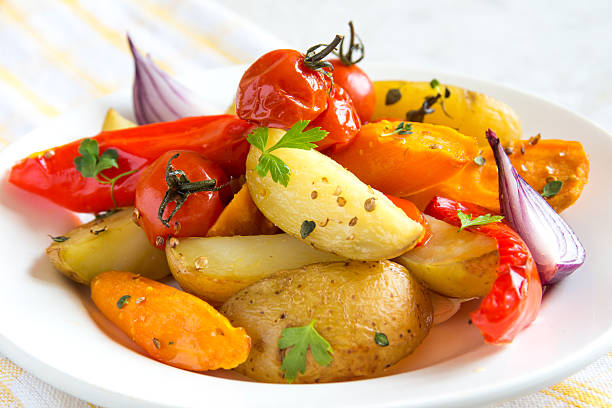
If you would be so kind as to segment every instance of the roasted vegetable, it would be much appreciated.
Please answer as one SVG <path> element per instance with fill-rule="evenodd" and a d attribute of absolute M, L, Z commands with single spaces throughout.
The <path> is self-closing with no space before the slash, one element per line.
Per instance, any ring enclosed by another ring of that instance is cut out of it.
<path fill-rule="evenodd" d="M 255 205 L 251 197 L 246 184 L 244 184 L 238 193 L 236 193 L 228 205 L 223 210 L 213 225 L 208 231 L 207 237 L 220 236 L 231 236 L 240 235 L 244 236 L 255 235 L 271 235 L 281 232 L 278 228 L 267 219 Z"/>
<path fill-rule="evenodd" d="M 123 117 L 114 109 L 110 108 L 107 112 L 102 127 L 102 131 L 110 131 L 128 128 L 134 127 L 138 126 L 135 123 Z"/>
<path fill-rule="evenodd" d="M 546 184 L 554 179 L 562 182 L 561 190 L 555 195 L 546 199 L 550 205 L 559 213 L 570 206 L 577 200 L 588 180 L 589 168 L 589 162 L 586 154 L 580 142 L 542 139 L 534 145 L 536 138 L 531 141 L 525 140 L 517 143 L 509 157 L 517 171 L 536 191 L 542 192 Z M 497 168 L 491 151 L 488 147 L 482 154 L 484 165 L 472 162 L 465 169 L 453 177 L 431 188 L 407 197 L 422 209 L 426 206 L 433 197 L 438 195 L 461 201 L 469 201 L 499 213 L 498 181 Z"/>
<path fill-rule="evenodd" d="M 169 365 L 190 370 L 201 371 L 232 368 L 246 360 L 250 349 L 250 339 L 244 329 L 233 327 L 226 318 L 201 299 L 164 284 L 159 283 L 129 272 L 109 271 L 97 276 L 92 282 L 91 289 L 92 299 L 102 314 L 112 322 L 141 347 L 153 358 Z"/>
<path fill-rule="evenodd" d="M 427 97 L 435 97 L 440 94 L 438 99 L 431 107 L 434 111 L 423 116 L 423 122 L 451 127 L 461 133 L 475 138 L 481 147 L 488 147 L 484 132 L 489 128 L 496 130 L 504 146 L 511 145 L 521 138 L 521 125 L 518 116 L 511 108 L 500 101 L 486 95 L 450 85 L 443 84 L 433 87 L 431 82 L 385 81 L 375 81 L 374 86 L 376 97 L 376 106 L 371 120 L 385 119 L 408 120 L 417 120 L 418 113 L 422 113 L 423 105 Z"/>
<path fill-rule="evenodd" d="M 317 250 L 286 234 L 270 235 L 220 237 L 171 239 L 166 248 L 167 259 L 173 275 L 183 289 L 208 301 L 222 303 L 239 290 L 277 271 L 295 268 L 312 263 L 343 260 L 341 257 Z"/>
<path fill-rule="evenodd" d="M 245 158 L 249 148 L 246 138 L 254 126 L 230 115 L 218 115 L 186 118 L 173 122 L 166 122 L 101 133 L 91 139 L 97 142 L 101 155 L 112 148 L 116 151 L 118 167 L 105 170 L 102 174 L 111 178 L 128 171 L 137 171 L 118 180 L 114 189 L 114 195 L 119 206 L 133 205 L 136 186 L 141 170 L 168 150 L 195 150 L 217 164 L 230 176 L 238 176 L 244 173 Z M 99 212 L 113 208 L 110 185 L 100 183 L 96 178 L 83 176 L 76 168 L 74 161 L 80 152 L 81 139 L 62 146 L 31 155 L 14 165 L 9 176 L 9 182 L 21 188 L 42 196 L 73 211 L 80 212 Z"/>
<path fill-rule="evenodd" d="M 497 276 L 498 255 L 496 242 L 492 238 L 464 230 L 458 232 L 458 228 L 432 217 L 426 216 L 432 232 L 432 237 L 425 245 L 407 252 L 394 260 L 406 267 L 412 274 L 423 282 L 431 289 L 446 296 L 461 298 L 478 297 L 484 296 L 490 291 L 491 287 Z"/>
<path fill-rule="evenodd" d="M 237 371 L 259 381 L 270 382 L 285 382 L 283 376 L 288 364 L 284 363 L 285 371 L 281 368 L 291 349 L 280 351 L 279 340 L 285 329 L 309 325 L 314 319 L 314 329 L 330 344 L 332 361 L 329 365 L 319 365 L 308 352 L 300 362 L 306 371 L 296 377 L 295 382 L 306 383 L 338 381 L 379 374 L 386 368 L 410 354 L 421 342 L 428 333 L 433 318 L 431 301 L 427 290 L 401 266 L 390 261 L 368 262 L 351 261 L 308 265 L 303 268 L 281 272 L 259 281 L 232 296 L 219 310 L 235 325 L 244 326 L 253 340 L 253 347 L 247 361 L 238 367 Z"/>
<path fill-rule="evenodd" d="M 396 256 L 412 248 L 423 237 L 424 231 L 419 224 L 409 218 L 384 195 L 368 186 L 332 159 L 314 150 L 303 150 L 292 148 L 280 148 L 274 151 L 274 155 L 290 168 L 290 178 L 286 187 L 274 181 L 270 175 L 260 176 L 256 169 L 262 152 L 253 145 L 247 158 L 247 184 L 253 200 L 262 213 L 272 222 L 286 232 L 317 248 L 352 259 L 377 260 Z M 284 131 L 270 129 L 267 146 L 272 146 L 280 139 Z"/>
<path fill-rule="evenodd" d="M 478 146 L 474 140 L 447 127 L 420 123 L 382 121 L 364 125 L 359 133 L 348 147 L 336 153 L 331 154 L 332 158 L 357 176 L 360 180 L 385 193 L 400 197 L 409 195 L 438 184 L 458 173 L 478 155 Z"/>
<path fill-rule="evenodd" d="M 498 275 L 490 291 L 482 301 L 478 309 L 470 314 L 472 321 L 480 330 L 486 342 L 494 344 L 501 344 L 510 343 L 520 331 L 529 326 L 537 318 L 542 298 L 542 286 L 534 260 L 526 244 L 516 232 L 505 223 L 493 222 L 485 225 L 468 227 L 468 231 L 486 235 L 496 241 L 499 254 Z M 435 197 L 426 208 L 425 213 L 436 218 L 449 223 L 457 227 L 462 226 L 461 214 L 468 214 L 474 218 L 487 214 L 486 209 L 470 203 L 458 202 L 440 197 Z"/>
<path fill-rule="evenodd" d="M 133 208 L 126 208 L 115 213 L 79 226 L 63 235 L 61 239 L 55 240 L 47 249 L 48 258 L 54 267 L 68 277 L 80 283 L 88 285 L 93 278 L 103 272 L 110 270 L 127 270 L 152 279 L 158 279 L 162 278 L 170 273 L 164 254 L 150 245 L 144 232 L 132 220 Z"/>

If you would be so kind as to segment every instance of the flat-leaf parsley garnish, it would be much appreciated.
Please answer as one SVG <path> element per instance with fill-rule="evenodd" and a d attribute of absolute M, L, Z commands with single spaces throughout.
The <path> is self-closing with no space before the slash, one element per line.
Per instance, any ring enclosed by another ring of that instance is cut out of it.
<path fill-rule="evenodd" d="M 268 128 L 262 127 L 257 128 L 247 137 L 247 141 L 262 152 L 255 170 L 261 177 L 265 177 L 269 172 L 274 182 L 280 183 L 286 187 L 289 181 L 290 169 L 280 158 L 272 154 L 273 151 L 282 148 L 292 148 L 306 150 L 310 150 L 318 146 L 314 142 L 320 141 L 326 137 L 328 133 L 319 127 L 304 131 L 310 121 L 304 120 L 296 123 L 286 132 L 276 144 L 269 148 L 266 148 L 268 140 Z"/>
<path fill-rule="evenodd" d="M 83 139 L 78 148 L 80 155 L 74 158 L 74 165 L 84 178 L 95 178 L 100 184 L 109 184 L 111 197 L 115 210 L 117 206 L 114 195 L 114 191 L 115 183 L 121 178 L 136 172 L 137 169 L 122 173 L 113 178 L 107 176 L 101 173 L 105 170 L 112 168 L 118 168 L 118 154 L 117 150 L 111 148 L 106 150 L 100 155 L 98 142 L 93 139 Z"/>
<path fill-rule="evenodd" d="M 284 373 L 284 377 L 289 384 L 297 377 L 298 373 L 304 374 L 306 370 L 306 355 L 309 348 L 316 363 L 322 366 L 329 366 L 333 360 L 332 355 L 333 350 L 328 342 L 318 333 L 314 327 L 315 319 L 306 326 L 285 328 L 281 333 L 281 337 L 278 342 L 278 347 L 282 350 L 290 348 L 286 353 L 282 362 L 281 369 Z"/>
<path fill-rule="evenodd" d="M 501 222 L 501 220 L 505 217 L 501 216 L 488 214 L 476 217 L 477 218 L 472 219 L 472 214 L 466 214 L 458 210 L 457 214 L 461 222 L 461 226 L 459 232 L 465 228 L 473 226 L 484 225 L 497 222 Z"/>

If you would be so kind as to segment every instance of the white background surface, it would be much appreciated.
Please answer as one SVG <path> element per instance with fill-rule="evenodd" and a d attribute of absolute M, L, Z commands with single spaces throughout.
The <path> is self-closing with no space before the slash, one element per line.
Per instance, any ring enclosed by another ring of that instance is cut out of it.
<path fill-rule="evenodd" d="M 313 0 L 217 0 L 222 4 L 290 44 L 304 50 L 315 43 L 331 40 L 335 32 L 344 33 L 348 30 L 347 21 L 352 18 L 366 46 L 366 58 L 370 61 L 394 61 L 407 63 L 415 67 L 446 71 L 499 82 L 551 99 L 591 118 L 608 130 L 612 130 L 612 0 L 581 1 L 471 0 L 454 1 L 370 0 L 337 1 Z"/>

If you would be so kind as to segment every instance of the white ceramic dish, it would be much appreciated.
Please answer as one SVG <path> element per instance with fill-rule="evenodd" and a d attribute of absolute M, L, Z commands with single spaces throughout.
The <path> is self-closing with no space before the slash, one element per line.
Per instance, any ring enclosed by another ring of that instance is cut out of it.
<path fill-rule="evenodd" d="M 61 234 L 76 223 L 74 215 L 42 199 L 14 188 L 6 182 L 7 171 L 16 160 L 33 152 L 97 133 L 106 109 L 111 106 L 131 117 L 131 99 L 128 91 L 103 98 L 58 118 L 20 139 L 0 153 L 0 174 L 2 179 L 0 201 L 0 256 L 3 265 L 0 286 L 0 350 L 15 362 L 52 385 L 88 401 L 105 406 L 187 407 L 214 406 L 276 406 L 429 407 L 476 406 L 534 391 L 561 380 L 612 348 L 612 276 L 609 272 L 608 247 L 612 221 L 607 209 L 612 199 L 612 185 L 608 180 L 612 170 L 612 137 L 603 130 L 586 119 L 550 102 L 502 86 L 447 74 L 421 71 L 390 64 L 373 64 L 367 67 L 373 78 L 427 80 L 433 77 L 486 93 L 505 101 L 517 111 L 522 120 L 526 137 L 541 132 L 544 138 L 579 139 L 591 157 L 591 180 L 578 203 L 564 214 L 587 248 L 587 262 L 581 269 L 546 294 L 540 315 L 535 323 L 521 334 L 512 345 L 501 347 L 485 345 L 476 329 L 467 323 L 469 312 L 476 304 L 468 304 L 450 321 L 434 329 L 419 350 L 380 378 L 341 383 L 291 386 L 240 381 L 230 372 L 203 375 L 166 366 L 150 359 L 99 314 L 90 300 L 88 290 L 63 277 L 48 264 L 44 251 L 49 242 L 48 234 Z M 235 68 L 203 72 L 191 79 L 211 102 L 222 108 L 229 103 L 242 70 Z"/>

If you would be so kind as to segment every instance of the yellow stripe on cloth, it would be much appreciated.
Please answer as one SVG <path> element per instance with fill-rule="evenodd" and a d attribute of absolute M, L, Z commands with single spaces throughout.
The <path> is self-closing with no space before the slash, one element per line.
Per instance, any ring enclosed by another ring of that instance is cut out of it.
<path fill-rule="evenodd" d="M 541 393 L 547 395 L 565 403 L 569 405 L 573 406 L 577 408 L 585 408 L 581 405 L 577 404 L 577 403 L 566 398 L 560 395 L 558 395 L 554 393 L 547 390 L 542 390 Z"/>
<path fill-rule="evenodd" d="M 0 358 L 0 407 L 23 407 L 23 405 L 19 399 L 13 393 L 10 388 L 11 384 L 24 371 L 6 358 Z"/>
<path fill-rule="evenodd" d="M 195 42 L 198 43 L 215 52 L 234 64 L 240 64 L 245 62 L 243 59 L 239 58 L 234 55 L 227 52 L 215 44 L 215 42 L 189 28 L 184 22 L 178 21 L 176 17 L 171 15 L 168 9 L 164 9 L 145 0 L 132 0 L 139 4 L 145 11 L 166 23 L 190 38 Z"/>
<path fill-rule="evenodd" d="M 28 86 L 10 72 L 7 69 L 0 65 L 0 80 L 14 89 L 25 99 L 34 106 L 42 113 L 49 116 L 53 116 L 58 115 L 59 111 L 39 97 L 38 95 L 28 88 Z"/>
<path fill-rule="evenodd" d="M 47 52 L 53 57 L 53 61 L 56 65 L 60 65 L 64 70 L 68 70 L 92 85 L 99 92 L 104 94 L 112 92 L 114 89 L 107 86 L 98 81 L 84 72 L 76 68 L 72 57 L 67 53 L 57 49 L 35 30 L 27 24 L 23 15 L 16 9 L 12 7 L 10 2 L 5 2 L 3 5 L 3 11 L 7 13 L 11 18 L 12 21 L 17 25 L 39 44 L 39 46 Z"/>
<path fill-rule="evenodd" d="M 611 404 L 612 402 L 612 395 L 605 392 L 597 389 L 586 384 L 573 379 L 568 379 L 568 381 L 570 381 L 574 383 L 580 387 L 587 389 L 595 393 L 599 394 L 608 399 L 611 400 Z"/>
<path fill-rule="evenodd" d="M 108 42 L 124 53 L 129 53 L 129 51 L 125 35 L 114 30 L 101 23 L 99 19 L 82 6 L 78 0 L 61 0 L 73 13 L 75 15 L 82 20 Z"/>
<path fill-rule="evenodd" d="M 101 37 L 121 51 L 131 55 L 127 41 L 127 32 L 119 32 L 110 28 L 102 23 L 97 17 L 81 5 L 80 0 L 61 0 L 73 13 L 77 17 L 84 21 L 88 26 L 98 33 Z M 173 72 L 169 65 L 155 58 L 154 59 L 155 63 L 168 73 L 172 74 Z"/>
<path fill-rule="evenodd" d="M 603 401 L 600 397 L 592 394 L 584 390 L 570 385 L 564 382 L 550 387 L 548 388 L 554 391 L 572 398 L 581 402 L 588 405 L 585 406 L 600 408 L 605 408 L 610 406 L 607 402 Z"/>

